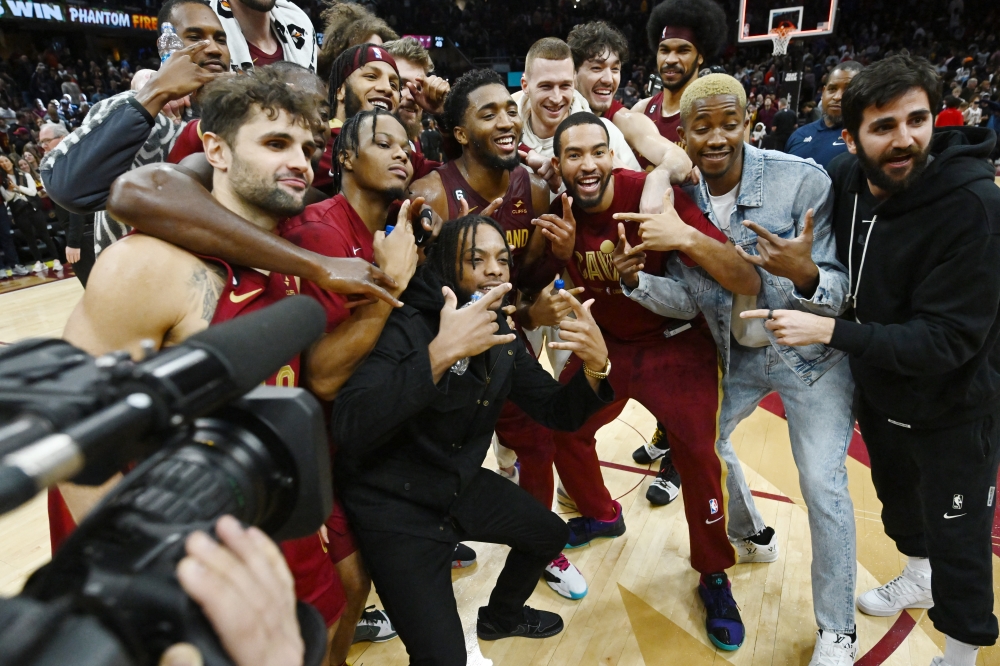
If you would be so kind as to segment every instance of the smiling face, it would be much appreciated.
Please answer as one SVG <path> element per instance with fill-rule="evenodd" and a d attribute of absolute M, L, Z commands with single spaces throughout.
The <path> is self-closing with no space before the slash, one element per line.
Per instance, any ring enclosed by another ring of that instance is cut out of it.
<path fill-rule="evenodd" d="M 533 128 L 537 135 L 547 137 L 552 135 L 558 126 L 569 114 L 574 92 L 574 75 L 572 58 L 553 60 L 539 58 L 532 61 L 530 69 L 522 77 L 522 87 L 529 101 Z"/>
<path fill-rule="evenodd" d="M 613 153 L 608 144 L 608 136 L 603 127 L 590 123 L 571 126 L 564 130 L 560 137 L 560 156 L 553 159 L 553 164 L 560 173 L 567 190 L 573 198 L 575 204 L 586 210 L 598 208 L 603 204 L 609 204 L 613 194 L 609 187 L 613 173 Z"/>
<path fill-rule="evenodd" d="M 621 78 L 621 61 L 618 55 L 608 50 L 596 57 L 586 60 L 576 72 L 576 88 L 587 100 L 593 112 L 601 115 L 609 109 L 619 86 Z"/>
<path fill-rule="evenodd" d="M 833 127 L 842 123 L 842 108 L 841 104 L 844 91 L 857 72 L 843 69 L 836 69 L 830 75 L 822 92 L 823 119 L 828 127 Z"/>
<path fill-rule="evenodd" d="M 461 264 L 458 272 L 457 296 L 460 302 L 467 302 L 474 291 L 484 295 L 491 289 L 510 280 L 511 256 L 504 239 L 492 226 L 482 223 L 469 230 L 463 247 L 459 250 L 460 254 L 456 259 Z"/>
<path fill-rule="evenodd" d="M 696 77 L 703 60 L 692 43 L 686 40 L 677 38 L 672 38 L 661 41 L 658 47 L 656 56 L 657 66 L 664 88 L 675 94 L 679 94 L 692 79 Z"/>
<path fill-rule="evenodd" d="M 342 120 L 352 117 L 360 111 L 378 108 L 393 113 L 400 104 L 400 78 L 393 66 L 381 61 L 372 61 L 351 73 L 337 93 L 337 117 Z"/>
<path fill-rule="evenodd" d="M 927 164 L 933 131 L 933 118 L 927 93 L 921 88 L 912 88 L 904 94 L 882 107 L 869 106 L 864 111 L 858 136 L 854 137 L 845 130 L 844 138 L 850 152 L 857 155 L 874 194 L 882 198 L 906 190 L 921 175 Z"/>
<path fill-rule="evenodd" d="M 316 149 L 313 132 L 283 109 L 272 118 L 258 108 L 239 129 L 232 146 L 228 147 L 213 135 L 213 140 L 222 143 L 214 152 L 211 144 L 206 140 L 206 150 L 211 162 L 215 151 L 213 166 L 218 170 L 221 165 L 225 170 L 225 179 L 229 190 L 245 203 L 276 220 L 296 214 L 303 210 L 305 197 L 313 178 L 311 159 Z"/>
<path fill-rule="evenodd" d="M 9 158 L 5 156 L 0 155 L 0 168 L 8 174 L 13 174 L 13 165 Z"/>
<path fill-rule="evenodd" d="M 748 121 L 744 110 L 734 95 L 728 94 L 708 97 L 695 101 L 678 130 L 679 137 L 686 142 L 688 155 L 706 180 L 712 193 L 716 195 L 725 194 L 738 184 L 742 173 L 744 131 Z"/>
<path fill-rule="evenodd" d="M 358 131 L 359 142 L 357 154 L 347 151 L 340 153 L 343 169 L 343 190 L 355 187 L 362 190 L 381 193 L 387 202 L 406 199 L 406 189 L 413 175 L 413 169 L 410 159 L 409 139 L 401 123 L 392 115 L 380 114 L 372 120 L 363 119 Z"/>
<path fill-rule="evenodd" d="M 469 94 L 468 105 L 464 115 L 462 125 L 455 128 L 453 133 L 457 142 L 463 146 L 463 154 L 466 150 L 478 161 L 492 168 L 510 170 L 516 168 L 519 162 L 517 148 L 520 141 L 522 122 L 515 102 L 504 85 L 491 84 L 477 88 Z"/>
<path fill-rule="evenodd" d="M 400 79 L 400 102 L 395 114 L 405 127 L 408 134 L 412 140 L 416 139 L 422 130 L 423 109 L 417 105 L 406 84 L 408 82 L 416 82 L 418 78 L 426 78 L 427 74 L 421 66 L 403 58 L 396 58 Z"/>
<path fill-rule="evenodd" d="M 185 3 L 175 7 L 171 13 L 171 19 L 178 35 L 186 47 L 207 39 L 208 45 L 197 54 L 196 64 L 209 71 L 217 73 L 230 71 L 230 53 L 228 48 L 226 34 L 216 14 L 210 7 L 194 3 Z"/>

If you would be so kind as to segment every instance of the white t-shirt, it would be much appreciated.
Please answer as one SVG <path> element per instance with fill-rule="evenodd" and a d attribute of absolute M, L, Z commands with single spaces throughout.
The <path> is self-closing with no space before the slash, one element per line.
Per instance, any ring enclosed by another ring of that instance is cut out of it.
<path fill-rule="evenodd" d="M 719 229 L 729 235 L 731 217 L 736 208 L 736 201 L 739 191 L 739 184 L 728 193 L 718 196 L 709 195 L 715 218 L 714 223 Z"/>

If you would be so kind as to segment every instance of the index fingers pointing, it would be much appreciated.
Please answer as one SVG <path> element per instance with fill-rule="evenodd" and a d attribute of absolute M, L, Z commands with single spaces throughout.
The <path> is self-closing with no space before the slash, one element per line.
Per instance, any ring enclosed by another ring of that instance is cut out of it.
<path fill-rule="evenodd" d="M 743 222 L 744 226 L 766 240 L 773 242 L 781 239 L 754 222 L 748 220 Z"/>
<path fill-rule="evenodd" d="M 741 313 L 740 317 L 744 319 L 769 319 L 769 310 L 761 309 L 757 309 L 755 310 L 748 310 Z"/>
<path fill-rule="evenodd" d="M 617 213 L 613 215 L 613 219 L 625 222 L 637 222 L 641 223 L 653 219 L 653 215 L 634 213 Z"/>
<path fill-rule="evenodd" d="M 507 292 L 511 289 L 512 285 L 509 283 L 505 283 L 495 286 L 474 304 L 476 306 L 482 305 L 486 309 L 492 309 L 492 306 L 500 301 Z"/>

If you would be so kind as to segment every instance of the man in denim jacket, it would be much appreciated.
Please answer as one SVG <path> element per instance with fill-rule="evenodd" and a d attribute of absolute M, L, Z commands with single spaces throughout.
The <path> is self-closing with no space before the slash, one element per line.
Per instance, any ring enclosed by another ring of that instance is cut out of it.
<path fill-rule="evenodd" d="M 756 510 L 729 436 L 769 392 L 778 391 L 786 410 L 793 451 L 808 512 L 813 551 L 812 576 L 815 617 L 820 628 L 810 666 L 852 665 L 857 650 L 853 597 L 856 565 L 854 516 L 845 462 L 853 431 L 853 379 L 843 353 L 820 344 L 803 347 L 781 346 L 759 320 L 742 320 L 738 313 L 750 309 L 795 309 L 835 318 L 845 309 L 848 281 L 844 267 L 838 262 L 829 220 L 833 203 L 830 178 L 814 163 L 781 153 L 759 150 L 743 143 L 746 99 L 742 86 L 728 75 L 714 74 L 696 80 L 681 99 L 682 136 L 703 179 L 689 191 L 712 222 L 725 232 L 747 260 L 759 267 L 763 285 L 757 297 L 734 296 L 699 267 L 686 267 L 674 254 L 663 277 L 642 273 L 642 250 L 672 250 L 678 234 L 672 216 L 621 215 L 619 219 L 641 222 L 642 245 L 634 249 L 620 246 L 615 258 L 626 295 L 663 316 L 690 318 L 703 311 L 719 347 L 725 371 L 717 448 L 729 467 L 729 535 L 741 553 L 740 561 L 773 561 L 777 556 L 777 538 Z"/>

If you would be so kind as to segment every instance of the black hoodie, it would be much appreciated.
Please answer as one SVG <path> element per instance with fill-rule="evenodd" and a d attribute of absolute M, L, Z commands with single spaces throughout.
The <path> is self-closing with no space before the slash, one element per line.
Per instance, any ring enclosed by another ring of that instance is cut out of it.
<path fill-rule="evenodd" d="M 856 289 L 855 309 L 836 322 L 830 346 L 848 352 L 856 384 L 870 406 L 894 421 L 914 427 L 940 427 L 971 420 L 995 408 L 1000 398 L 1000 349 L 996 344 L 1000 326 L 1000 195 L 988 157 L 997 139 L 994 131 L 978 128 L 959 128 L 934 134 L 931 148 L 932 160 L 914 186 L 881 202 L 873 197 L 856 157 L 848 154 L 835 159 L 829 166 L 835 192 L 834 224 L 840 262 L 850 266 L 852 287 Z"/>
<path fill-rule="evenodd" d="M 460 516 L 483 499 L 470 487 L 486 456 L 504 402 L 508 398 L 543 426 L 569 432 L 579 429 L 591 415 L 615 399 L 608 381 L 601 382 L 599 395 L 592 390 L 582 370 L 563 386 L 544 370 L 520 340 L 495 347 L 472 359 L 463 376 L 448 371 L 436 386 L 433 382 L 428 347 L 437 334 L 444 301 L 438 277 L 423 267 L 417 271 L 401 298 L 406 305 L 392 312 L 374 350 L 339 392 L 332 409 L 331 428 L 337 446 L 336 473 L 341 497 L 351 519 L 367 530 L 390 531 L 446 541 L 455 538 L 449 516 Z M 504 317 L 500 317 L 498 335 L 510 332 Z"/>

